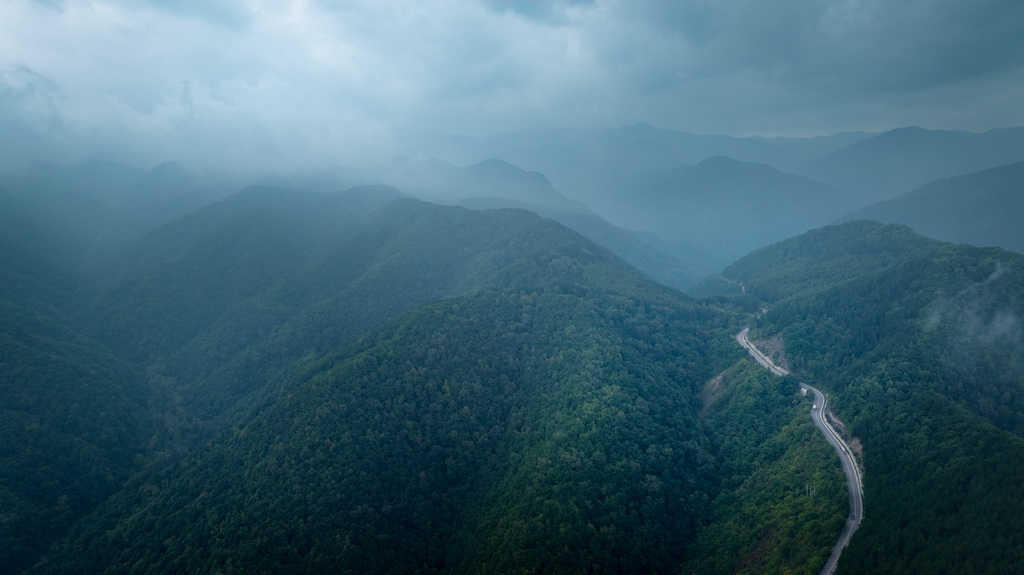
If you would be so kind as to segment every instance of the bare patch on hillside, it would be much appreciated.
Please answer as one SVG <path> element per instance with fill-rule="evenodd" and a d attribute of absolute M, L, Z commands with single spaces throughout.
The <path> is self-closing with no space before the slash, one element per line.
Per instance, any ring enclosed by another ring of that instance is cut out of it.
<path fill-rule="evenodd" d="M 698 416 L 703 418 L 712 406 L 725 392 L 728 388 L 727 378 L 734 375 L 738 366 L 742 366 L 742 362 L 738 362 L 732 366 L 726 369 L 710 380 L 705 383 L 698 395 L 701 405 Z"/>
<path fill-rule="evenodd" d="M 703 418 L 708 409 L 723 392 L 722 383 L 724 377 L 728 370 L 726 370 L 713 378 L 706 383 L 699 394 L 699 398 L 701 402 L 701 406 L 698 416 Z"/>
<path fill-rule="evenodd" d="M 863 470 L 863 466 L 861 463 L 863 460 L 863 448 L 862 444 L 858 438 L 850 436 L 847 431 L 845 425 L 831 409 L 831 407 L 827 407 L 825 414 L 826 418 L 846 442 L 850 449 L 854 454 L 859 467 Z"/>
<path fill-rule="evenodd" d="M 776 333 L 769 338 L 753 341 L 752 342 L 757 348 L 774 362 L 778 366 L 789 371 L 789 365 L 785 353 L 785 345 L 783 337 L 781 333 Z"/>

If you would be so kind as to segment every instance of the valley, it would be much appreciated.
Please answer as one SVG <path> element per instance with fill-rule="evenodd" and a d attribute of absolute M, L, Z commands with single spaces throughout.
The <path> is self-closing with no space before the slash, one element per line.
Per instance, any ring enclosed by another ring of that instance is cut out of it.
<path fill-rule="evenodd" d="M 828 560 L 820 573 L 830 575 L 835 572 L 843 549 L 847 546 L 862 521 L 863 513 L 863 490 L 859 466 L 853 455 L 853 451 L 826 420 L 827 400 L 823 392 L 801 381 L 799 385 L 803 393 L 811 392 L 813 399 L 811 414 L 814 423 L 828 442 L 835 450 L 841 461 L 846 480 L 848 496 L 850 503 L 850 514 Z M 748 338 L 749 328 L 745 328 L 735 336 L 739 344 L 748 350 L 758 363 L 775 375 L 782 376 L 789 375 L 788 371 L 776 365 L 750 342 Z"/>

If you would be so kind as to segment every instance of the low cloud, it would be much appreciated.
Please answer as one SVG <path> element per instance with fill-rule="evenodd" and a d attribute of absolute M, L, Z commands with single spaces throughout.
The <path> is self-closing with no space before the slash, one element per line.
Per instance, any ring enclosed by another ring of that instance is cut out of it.
<path fill-rule="evenodd" d="M 1019 290 L 1003 285 L 1019 274 L 1007 274 L 1003 265 L 998 261 L 991 273 L 985 280 L 967 286 L 955 295 L 938 298 L 925 310 L 922 320 L 923 327 L 927 332 L 945 328 L 955 335 L 955 341 L 961 352 L 974 349 L 979 345 L 994 345 L 1024 352 L 1024 321 L 1014 310 L 1013 304 L 1003 300 L 1007 295 L 1014 296 Z"/>

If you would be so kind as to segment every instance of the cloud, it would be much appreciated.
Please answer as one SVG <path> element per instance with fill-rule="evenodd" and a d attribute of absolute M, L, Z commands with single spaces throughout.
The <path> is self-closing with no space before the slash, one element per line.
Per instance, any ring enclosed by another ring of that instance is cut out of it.
<path fill-rule="evenodd" d="M 929 333 L 945 326 L 949 333 L 954 334 L 958 353 L 965 357 L 977 355 L 977 346 L 993 346 L 1014 350 L 1018 353 L 1024 352 L 1024 321 L 1013 311 L 1017 304 L 1014 300 L 1022 292 L 1015 286 L 1007 286 L 1006 282 L 1020 282 L 1019 269 L 1010 274 L 1000 261 L 996 261 L 992 272 L 982 281 L 967 283 L 956 295 L 937 297 L 922 313 L 922 328 Z"/>
<path fill-rule="evenodd" d="M 824 133 L 847 129 L 880 130 L 912 124 L 935 128 L 982 130 L 998 126 L 1024 124 L 1024 40 L 1024 5 L 1016 0 L 886 2 L 882 0 L 721 0 L 568 0 L 514 2 L 507 0 L 409 2 L 404 0 L 7 0 L 0 4 L 0 147 L 23 159 L 42 153 L 71 157 L 101 154 L 137 164 L 174 158 L 189 162 L 298 166 L 363 161 L 386 155 L 402 132 L 432 131 L 481 135 L 539 125 L 609 127 L 639 121 L 701 133 Z"/>
<path fill-rule="evenodd" d="M 482 0 L 483 4 L 492 10 L 499 12 L 513 12 L 525 18 L 539 22 L 551 24 L 564 24 L 570 21 L 570 17 L 568 13 L 574 9 L 582 7 L 593 7 L 598 3 L 594 0 Z"/>
<path fill-rule="evenodd" d="M 193 17 L 210 23 L 238 29 L 244 28 L 252 22 L 251 14 L 246 9 L 244 4 L 227 0 L 143 0 L 153 6 L 164 10 L 175 15 Z"/>

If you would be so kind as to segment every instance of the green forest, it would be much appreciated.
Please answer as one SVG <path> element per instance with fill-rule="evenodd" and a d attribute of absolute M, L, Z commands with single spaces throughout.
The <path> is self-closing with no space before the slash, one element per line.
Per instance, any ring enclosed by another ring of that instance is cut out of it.
<path fill-rule="evenodd" d="M 783 333 L 791 367 L 832 391 L 834 409 L 842 414 L 849 433 L 864 445 L 866 519 L 839 565 L 855 572 L 916 573 L 927 571 L 946 572 L 952 564 L 971 572 L 1012 573 L 1024 565 L 1024 522 L 1015 500 L 1024 467 L 1024 428 L 1021 424 L 1023 347 L 1019 320 L 1024 288 L 1024 259 L 1013 252 L 944 243 L 924 238 L 901 226 L 856 222 L 835 228 L 827 228 L 772 246 L 733 265 L 723 273 L 771 306 L 757 321 L 763 333 Z M 804 253 L 802 266 L 790 257 Z"/>
<path fill-rule="evenodd" d="M 840 573 L 1015 572 L 1024 562 L 1018 478 L 1024 474 L 1024 356 L 1019 319 L 1024 311 L 1024 260 L 1013 252 L 937 242 L 900 226 L 858 222 L 819 229 L 754 252 L 687 295 L 649 279 L 617 256 L 554 221 L 517 209 L 474 210 L 424 203 L 382 186 L 325 194 L 255 186 L 143 232 L 85 247 L 79 240 L 102 221 L 64 228 L 66 240 L 43 243 L 46 219 L 5 231 L 0 242 L 0 410 L 0 573 L 818 573 L 849 512 L 845 479 L 834 450 L 814 426 L 800 380 L 825 390 L 847 439 L 862 447 L 866 519 L 840 560 Z M 732 338 L 747 325 L 758 338 L 784 341 L 777 353 L 795 375 L 777 378 L 756 365 Z"/>

